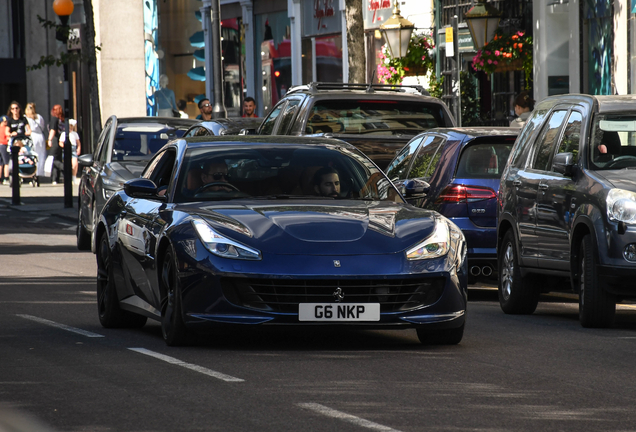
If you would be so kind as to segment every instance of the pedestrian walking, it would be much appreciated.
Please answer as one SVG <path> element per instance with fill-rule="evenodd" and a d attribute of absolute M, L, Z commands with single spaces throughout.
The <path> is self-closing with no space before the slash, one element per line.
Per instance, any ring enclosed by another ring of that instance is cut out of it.
<path fill-rule="evenodd" d="M 4 114 L 0 118 L 0 163 L 2 166 L 0 169 L 0 175 L 2 184 L 7 184 L 9 175 L 9 166 L 10 156 L 8 150 L 8 144 L 9 138 L 6 133 L 7 123 L 8 118 Z"/>
<path fill-rule="evenodd" d="M 251 97 L 246 97 L 243 104 L 243 113 L 242 117 L 250 118 L 254 118 L 258 117 L 258 116 L 255 111 L 256 105 L 255 99 Z"/>
<path fill-rule="evenodd" d="M 200 112 L 200 113 L 196 118 L 197 120 L 201 120 L 208 121 L 212 119 L 212 106 L 210 103 L 209 99 L 205 98 L 204 98 L 199 101 L 198 105 Z"/>
<path fill-rule="evenodd" d="M 54 185 L 60 182 L 60 175 L 64 170 L 62 149 L 59 145 L 59 138 L 61 133 L 65 131 L 65 119 L 63 110 L 60 104 L 55 104 L 51 110 L 51 116 L 49 124 L 49 134 L 48 138 L 49 154 L 52 158 L 51 178 Z"/>
<path fill-rule="evenodd" d="M 31 130 L 28 121 L 23 113 L 21 105 L 17 102 L 13 101 L 10 106 L 7 116 L 8 116 L 7 125 L 5 129 L 6 133 L 9 137 L 9 145 L 11 145 L 12 141 L 16 139 L 23 139 L 26 137 L 31 135 Z"/>
<path fill-rule="evenodd" d="M 31 139 L 33 144 L 32 151 L 36 154 L 38 159 L 37 170 L 37 175 L 40 177 L 44 176 L 44 166 L 47 155 L 46 142 L 46 137 L 47 131 L 45 122 L 41 115 L 36 112 L 36 107 L 35 103 L 31 102 L 25 106 L 25 114 L 31 130 Z"/>
<path fill-rule="evenodd" d="M 69 119 L 69 139 L 71 143 L 72 147 L 72 166 L 73 182 L 78 183 L 77 175 L 78 167 L 78 155 L 81 154 L 81 144 L 79 136 L 77 132 L 77 121 L 74 119 Z M 63 149 L 66 142 L 66 132 L 62 132 L 59 141 L 59 147 Z"/>
<path fill-rule="evenodd" d="M 514 104 L 514 109 L 515 113 L 518 117 L 511 121 L 510 126 L 511 127 L 523 128 L 525 126 L 526 122 L 534 108 L 535 101 L 530 95 L 528 91 L 522 91 L 515 99 Z"/>

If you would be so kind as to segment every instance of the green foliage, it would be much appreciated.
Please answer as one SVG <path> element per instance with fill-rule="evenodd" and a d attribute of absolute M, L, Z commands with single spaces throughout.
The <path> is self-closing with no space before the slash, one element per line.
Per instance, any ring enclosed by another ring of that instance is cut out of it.
<path fill-rule="evenodd" d="M 95 46 L 95 52 L 90 55 L 83 55 L 81 51 L 63 52 L 58 56 L 51 55 L 45 56 L 41 56 L 38 63 L 26 67 L 27 72 L 40 69 L 47 67 L 54 66 L 58 67 L 78 61 L 85 63 L 95 62 L 97 53 L 101 50 L 101 46 Z M 55 29 L 56 35 L 67 39 L 72 29 L 68 26 L 60 25 L 54 22 L 44 19 L 38 15 L 37 18 L 41 26 L 46 29 Z"/>
<path fill-rule="evenodd" d="M 420 34 L 412 33 L 407 54 L 401 58 L 394 58 L 392 57 L 387 45 L 383 46 L 379 56 L 381 60 L 381 64 L 377 68 L 378 77 L 381 83 L 386 84 L 401 84 L 405 76 L 416 71 L 422 71 L 422 75 L 434 69 L 434 58 L 430 53 L 434 47 L 433 36 L 422 33 Z"/>
<path fill-rule="evenodd" d="M 520 31 L 511 35 L 502 33 L 498 31 L 491 42 L 487 43 L 482 49 L 478 51 L 473 60 L 472 67 L 476 70 L 480 70 L 489 74 L 493 73 L 502 66 L 509 65 L 514 62 L 522 64 L 521 68 L 525 73 L 525 77 L 526 89 L 530 88 L 530 83 L 532 79 L 533 65 L 533 42 L 532 37 Z"/>
<path fill-rule="evenodd" d="M 461 103 L 461 108 L 462 126 L 480 125 L 484 123 L 480 116 L 480 99 L 477 95 L 477 91 L 473 76 L 468 72 L 463 71 L 460 73 Z M 439 79 L 432 73 L 430 84 L 428 90 L 431 96 L 438 98 L 443 97 L 443 88 L 444 76 Z"/>

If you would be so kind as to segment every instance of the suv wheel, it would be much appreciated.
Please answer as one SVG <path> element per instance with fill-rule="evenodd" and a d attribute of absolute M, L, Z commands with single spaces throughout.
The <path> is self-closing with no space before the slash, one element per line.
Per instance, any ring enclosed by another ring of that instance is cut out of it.
<path fill-rule="evenodd" d="M 603 328 L 611 326 L 614 319 L 616 307 L 616 302 L 615 297 L 604 290 L 599 280 L 596 270 L 597 259 L 594 250 L 591 235 L 587 234 L 583 239 L 580 247 L 579 256 L 579 278 L 578 282 L 579 298 L 579 318 L 582 326 L 588 328 Z"/>
<path fill-rule="evenodd" d="M 509 230 L 505 235 L 502 244 L 501 252 L 498 255 L 498 270 L 499 276 L 498 293 L 501 309 L 508 314 L 532 314 L 535 310 L 538 304 L 540 292 L 536 287 L 532 286 L 530 278 L 522 277 L 517 254 L 516 243 L 513 230 Z"/>

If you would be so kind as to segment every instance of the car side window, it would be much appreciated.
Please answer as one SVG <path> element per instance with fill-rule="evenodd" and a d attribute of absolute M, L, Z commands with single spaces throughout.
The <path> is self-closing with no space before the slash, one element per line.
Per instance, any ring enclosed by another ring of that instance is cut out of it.
<path fill-rule="evenodd" d="M 578 162 L 579 147 L 582 127 L 582 113 L 573 110 L 570 115 L 558 147 L 557 153 L 572 153 L 574 164 Z"/>
<path fill-rule="evenodd" d="M 261 126 L 259 133 L 261 135 L 271 135 L 273 131 L 276 121 L 286 103 L 281 103 L 275 107 L 268 117 L 264 120 Z"/>
<path fill-rule="evenodd" d="M 511 165 L 517 167 L 518 167 L 525 158 L 520 157 L 526 153 L 526 150 L 532 142 L 531 138 L 542 123 L 546 115 L 550 111 L 547 109 L 543 109 L 539 110 L 535 110 L 522 131 L 514 146 L 510 156 Z"/>
<path fill-rule="evenodd" d="M 534 149 L 532 168 L 536 170 L 545 171 L 549 171 L 549 164 L 554 151 L 556 140 L 563 124 L 568 110 L 558 110 L 553 112 L 550 119 L 540 136 Z"/>
<path fill-rule="evenodd" d="M 153 159 L 144 174 L 144 178 L 148 178 L 154 182 L 158 188 L 166 188 L 169 184 L 172 177 L 172 174 L 176 157 L 176 152 L 172 149 L 168 149 Z"/>
<path fill-rule="evenodd" d="M 105 129 L 101 137 L 101 141 L 98 160 L 103 163 L 105 163 L 107 159 L 109 152 L 108 145 L 109 147 L 109 138 L 111 134 L 111 130 L 113 126 L 111 122 Z"/>
<path fill-rule="evenodd" d="M 290 127 L 299 107 L 300 101 L 299 99 L 290 99 L 282 113 L 280 122 L 275 135 L 288 135 Z"/>
<path fill-rule="evenodd" d="M 414 161 L 410 172 L 407 178 L 422 178 L 427 179 L 431 176 L 441 157 L 441 145 L 444 141 L 443 137 L 435 136 L 428 136 L 420 148 Z"/>
<path fill-rule="evenodd" d="M 405 179 L 407 175 L 407 171 L 412 158 L 423 139 L 423 137 L 419 138 L 416 138 L 402 148 L 386 170 L 386 174 L 392 181 Z"/>

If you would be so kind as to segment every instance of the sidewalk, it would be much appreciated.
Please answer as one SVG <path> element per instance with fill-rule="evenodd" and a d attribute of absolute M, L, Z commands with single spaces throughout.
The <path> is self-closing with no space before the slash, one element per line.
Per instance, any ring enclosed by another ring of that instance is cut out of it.
<path fill-rule="evenodd" d="M 73 195 L 73 208 L 65 208 L 64 203 L 64 188 L 63 184 L 54 185 L 50 183 L 42 183 L 40 187 L 34 187 L 29 184 L 23 184 L 20 189 L 20 205 L 12 205 L 12 188 L 8 185 L 0 185 L 0 207 L 8 208 L 19 211 L 39 213 L 46 215 L 55 216 L 76 222 L 78 209 L 77 206 L 77 185 L 73 185 L 72 189 Z"/>

